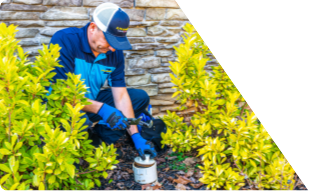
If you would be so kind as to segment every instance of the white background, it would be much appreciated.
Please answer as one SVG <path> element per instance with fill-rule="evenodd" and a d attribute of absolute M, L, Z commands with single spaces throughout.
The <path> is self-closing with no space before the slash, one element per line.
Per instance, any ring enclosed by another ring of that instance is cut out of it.
<path fill-rule="evenodd" d="M 200 34 L 215 56 L 251 107 L 266 129 L 290 163 L 305 185 L 309 185 L 308 137 L 309 119 L 309 74 L 309 5 L 308 1 L 290 0 L 260 0 L 256 1 L 240 0 L 176 0 L 191 22 Z"/>

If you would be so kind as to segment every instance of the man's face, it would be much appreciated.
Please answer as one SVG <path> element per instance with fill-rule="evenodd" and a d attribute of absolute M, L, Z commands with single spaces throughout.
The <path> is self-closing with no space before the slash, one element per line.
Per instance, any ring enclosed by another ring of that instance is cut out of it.
<path fill-rule="evenodd" d="M 105 53 L 110 50 L 114 52 L 115 50 L 114 48 L 110 46 L 105 37 L 102 31 L 97 27 L 95 23 L 91 23 L 89 27 L 88 39 L 90 46 L 92 50 L 98 53 Z"/>

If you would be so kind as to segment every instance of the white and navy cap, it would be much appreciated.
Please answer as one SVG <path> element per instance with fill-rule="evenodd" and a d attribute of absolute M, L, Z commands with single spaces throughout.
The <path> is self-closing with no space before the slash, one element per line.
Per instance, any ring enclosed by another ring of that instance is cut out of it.
<path fill-rule="evenodd" d="M 93 19 L 96 24 L 100 30 L 102 30 L 108 43 L 114 48 L 118 50 L 128 50 L 132 49 L 132 47 L 126 36 L 130 21 L 129 16 L 118 6 L 112 3 L 103 3 L 96 8 L 93 14 Z"/>

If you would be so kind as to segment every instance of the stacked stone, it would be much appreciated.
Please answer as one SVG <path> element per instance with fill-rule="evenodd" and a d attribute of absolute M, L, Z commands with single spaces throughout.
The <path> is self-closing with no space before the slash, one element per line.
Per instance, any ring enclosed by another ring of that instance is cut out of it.
<path fill-rule="evenodd" d="M 0 7 L 0 22 L 18 25 L 18 31 L 16 36 L 20 41 L 20 43 L 29 54 L 32 59 L 38 54 L 37 50 L 42 48 L 42 44 L 48 44 L 53 34 L 59 30 L 69 27 L 82 27 L 90 21 L 95 7 L 104 2 L 111 2 L 116 4 L 123 8 L 128 14 L 131 20 L 129 29 L 127 35 L 133 47 L 131 51 L 124 51 L 126 62 L 126 82 L 128 87 L 143 89 L 150 95 L 153 108 L 153 114 L 163 116 L 167 110 L 173 110 L 177 105 L 176 100 L 171 97 L 174 91 L 170 82 L 170 76 L 169 61 L 175 61 L 176 56 L 173 47 L 178 45 L 182 42 L 181 35 L 183 32 L 182 26 L 189 21 L 178 5 L 175 0 L 5 0 Z"/>

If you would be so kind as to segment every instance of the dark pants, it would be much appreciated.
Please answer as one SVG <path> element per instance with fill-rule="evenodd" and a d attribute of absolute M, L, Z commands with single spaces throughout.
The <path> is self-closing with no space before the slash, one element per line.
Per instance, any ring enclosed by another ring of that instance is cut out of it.
<path fill-rule="evenodd" d="M 128 131 L 124 130 L 117 130 L 113 131 L 104 125 L 98 124 L 96 124 L 94 128 L 89 128 L 88 132 L 89 132 L 90 136 L 89 138 L 93 140 L 95 142 L 94 145 L 98 145 L 98 140 L 94 140 L 98 137 L 103 141 L 108 144 L 114 143 L 122 137 Z M 135 116 L 136 117 L 137 117 L 145 110 L 149 103 L 149 97 L 145 91 L 144 90 L 136 89 L 127 89 L 132 103 Z M 107 89 L 99 92 L 99 94 L 96 99 L 96 101 L 102 102 L 107 104 L 113 107 L 115 107 L 115 106 L 112 94 L 111 89 Z M 99 115 L 91 113 L 86 112 L 85 118 L 87 118 L 85 125 L 87 125 L 91 127 L 93 122 L 96 122 L 101 120 L 102 119 Z"/>

